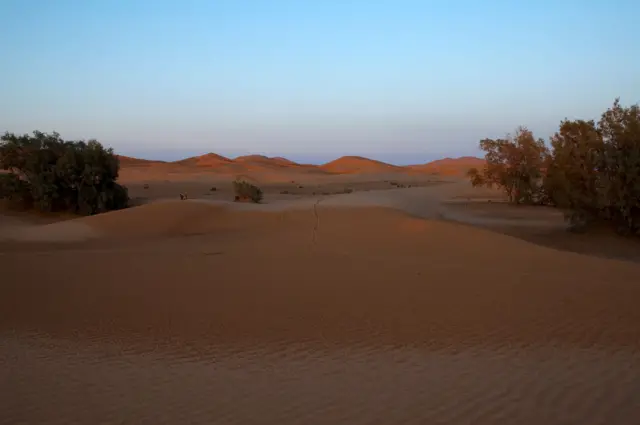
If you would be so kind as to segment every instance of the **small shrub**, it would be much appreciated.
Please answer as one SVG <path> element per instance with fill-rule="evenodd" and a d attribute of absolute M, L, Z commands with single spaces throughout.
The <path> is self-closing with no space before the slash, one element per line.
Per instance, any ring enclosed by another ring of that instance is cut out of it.
<path fill-rule="evenodd" d="M 149 187 L 149 184 L 144 184 L 143 189 L 149 189 L 150 185 Z"/>
<path fill-rule="evenodd" d="M 263 197 L 263 193 L 261 189 L 254 185 L 246 181 L 242 180 L 235 180 L 233 183 L 234 191 L 236 196 L 235 199 L 237 201 L 245 201 L 249 200 L 255 203 L 260 203 Z"/>
<path fill-rule="evenodd" d="M 211 186 L 210 191 L 213 192 L 217 191 L 217 188 L 216 187 L 212 187 Z"/>

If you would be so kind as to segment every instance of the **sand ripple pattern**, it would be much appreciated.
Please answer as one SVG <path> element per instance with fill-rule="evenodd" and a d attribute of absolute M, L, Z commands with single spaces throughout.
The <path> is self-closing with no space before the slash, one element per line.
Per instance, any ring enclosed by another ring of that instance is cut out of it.
<path fill-rule="evenodd" d="M 190 351 L 182 345 L 130 346 L 95 339 L 92 344 L 52 339 L 39 335 L 3 335 L 0 341 L 2 364 L 2 397 L 0 404 L 1 424 L 106 424 L 121 423 L 154 424 L 186 423 L 197 424 L 407 424 L 443 423 L 460 424 L 637 424 L 640 417 L 640 357 L 634 352 L 549 347 L 523 350 L 472 348 L 459 351 L 422 349 L 407 347 L 323 347 L 301 344 L 272 344 L 259 347 L 219 346 Z"/>
<path fill-rule="evenodd" d="M 468 226 L 419 219 L 386 208 L 336 208 L 329 198 L 312 208 L 266 212 L 234 211 L 200 203 L 167 203 L 82 219 L 106 239 L 62 244 L 5 242 L 0 249 L 0 424 L 472 424 L 546 424 L 613 425 L 640 424 L 640 265 L 556 251 Z"/>

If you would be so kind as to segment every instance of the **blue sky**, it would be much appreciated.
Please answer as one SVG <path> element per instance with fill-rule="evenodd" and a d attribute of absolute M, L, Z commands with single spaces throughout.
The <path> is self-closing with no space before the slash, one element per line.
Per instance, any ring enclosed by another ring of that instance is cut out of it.
<path fill-rule="evenodd" d="M 519 125 L 527 125 L 542 138 L 551 135 L 562 118 L 596 118 L 620 95 L 623 104 L 640 102 L 640 38 L 636 30 L 640 4 L 637 0 L 581 1 L 540 1 L 282 0 L 137 1 L 133 0 L 0 0 L 0 131 L 27 132 L 35 129 L 60 132 L 65 139 L 96 138 L 122 153 L 151 158 L 172 159 L 212 151 L 223 154 L 261 153 L 317 162 L 347 154 L 357 154 L 398 163 L 422 162 L 446 155 L 476 154 L 480 138 L 502 136 Z"/>

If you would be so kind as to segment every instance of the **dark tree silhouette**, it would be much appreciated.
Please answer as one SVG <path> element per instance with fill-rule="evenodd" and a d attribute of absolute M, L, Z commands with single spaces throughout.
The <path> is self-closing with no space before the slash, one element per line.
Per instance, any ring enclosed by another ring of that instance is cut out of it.
<path fill-rule="evenodd" d="M 32 136 L 27 134 L 19 136 L 12 133 L 5 133 L 0 140 L 0 168 L 9 172 L 0 181 L 0 197 L 18 201 L 42 211 L 58 211 L 63 210 L 83 214 L 94 214 L 127 207 L 129 199 L 127 189 L 116 182 L 119 169 L 119 160 L 111 149 L 105 149 L 98 141 L 65 141 L 55 132 L 50 134 L 34 131 Z"/>

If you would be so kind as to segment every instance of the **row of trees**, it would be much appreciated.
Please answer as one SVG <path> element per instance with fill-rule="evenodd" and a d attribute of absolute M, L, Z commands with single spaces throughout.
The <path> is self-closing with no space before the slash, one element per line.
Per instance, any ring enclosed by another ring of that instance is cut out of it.
<path fill-rule="evenodd" d="M 518 128 L 513 136 L 497 140 L 485 139 L 480 142 L 481 149 L 485 151 L 486 164 L 482 170 L 474 169 L 469 170 L 468 176 L 474 186 L 494 186 L 503 189 L 512 203 L 554 205 L 565 210 L 567 218 L 574 228 L 581 228 L 596 220 L 612 221 L 620 232 L 640 234 L 640 106 L 623 107 L 617 98 L 612 107 L 603 113 L 599 121 L 569 120 L 562 121 L 558 131 L 550 138 L 550 147 L 541 139 L 536 139 L 531 131 L 523 127 Z"/>
<path fill-rule="evenodd" d="M 129 198 L 127 188 L 116 183 L 119 170 L 119 160 L 111 149 L 105 149 L 98 141 L 65 141 L 56 132 L 49 134 L 36 131 L 31 135 L 26 134 L 19 136 L 12 133 L 5 133 L 0 139 L 0 167 L 5 173 L 0 174 L 0 198 L 8 199 L 42 211 L 67 211 L 89 215 L 127 207 Z"/>

